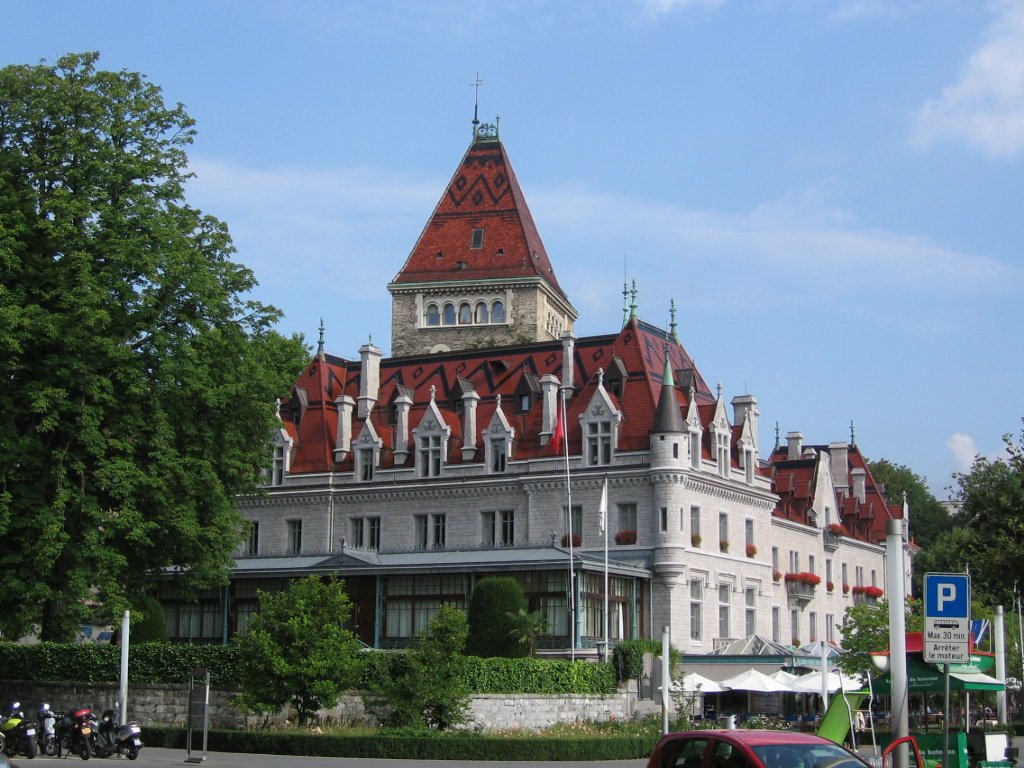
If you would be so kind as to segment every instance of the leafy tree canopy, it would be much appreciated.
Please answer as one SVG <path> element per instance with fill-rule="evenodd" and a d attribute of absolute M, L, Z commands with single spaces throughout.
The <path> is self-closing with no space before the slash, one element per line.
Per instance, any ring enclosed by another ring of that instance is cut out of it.
<path fill-rule="evenodd" d="M 289 703 L 295 709 L 300 725 L 309 722 L 319 709 L 334 707 L 342 691 L 354 685 L 360 673 L 359 642 L 346 626 L 351 617 L 352 606 L 342 580 L 325 581 L 316 576 L 294 581 L 287 590 L 275 593 L 260 592 L 260 610 L 250 621 L 245 635 L 238 643 L 246 663 L 242 675 L 242 690 L 236 703 L 247 711 L 259 713 L 276 712 Z"/>
<path fill-rule="evenodd" d="M 258 471 L 267 464 L 266 439 L 275 422 L 272 402 L 291 384 L 308 355 L 299 338 L 286 339 L 270 329 L 280 312 L 246 298 L 256 284 L 251 271 L 229 260 L 234 250 L 225 224 L 185 204 L 186 148 L 193 138 L 193 122 L 181 105 L 165 106 L 160 89 L 136 73 L 99 71 L 95 53 L 65 55 L 54 65 L 10 66 L 0 69 L 0 431 L 0 633 L 14 637 L 40 621 L 44 638 L 68 639 L 86 616 L 87 597 L 117 616 L 168 566 L 182 567 L 193 587 L 223 583 L 242 525 L 231 497 L 255 488 Z"/>
<path fill-rule="evenodd" d="M 902 505 L 905 496 L 910 511 L 910 532 L 916 544 L 926 548 L 951 526 L 948 510 L 930 491 L 925 479 L 916 474 L 908 467 L 882 459 L 868 463 L 870 471 L 876 481 L 884 485 L 886 501 L 890 504 Z"/>
<path fill-rule="evenodd" d="M 870 654 L 890 650 L 889 615 L 888 601 L 881 600 L 876 604 L 860 603 L 847 609 L 840 627 L 841 644 L 844 651 L 836 662 L 846 674 L 854 674 L 866 672 L 876 673 Z M 918 632 L 923 630 L 923 608 L 919 599 L 908 598 L 906 602 L 906 613 L 905 628 L 907 632 Z"/>

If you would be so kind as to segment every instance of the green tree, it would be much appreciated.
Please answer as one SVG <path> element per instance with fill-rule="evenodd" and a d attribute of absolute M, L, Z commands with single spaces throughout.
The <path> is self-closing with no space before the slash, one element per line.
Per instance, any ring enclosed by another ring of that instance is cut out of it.
<path fill-rule="evenodd" d="M 917 545 L 926 548 L 952 526 L 947 507 L 932 494 L 928 487 L 925 479 L 916 474 L 908 467 L 882 459 L 868 463 L 872 478 L 884 485 L 886 501 L 890 504 L 902 505 L 905 497 L 910 511 L 910 533 Z"/>
<path fill-rule="evenodd" d="M 510 631 L 513 639 L 526 648 L 526 656 L 533 656 L 537 639 L 547 631 L 547 619 L 543 612 L 539 610 L 528 612 L 524 609 L 520 609 L 517 613 L 512 614 L 508 617 L 513 621 L 514 625 Z"/>
<path fill-rule="evenodd" d="M 0 633 L 14 637 L 40 621 L 44 639 L 69 639 L 96 602 L 116 617 L 168 567 L 180 567 L 186 588 L 223 584 L 243 527 L 232 497 L 255 489 L 259 470 L 269 463 L 265 441 L 274 424 L 273 399 L 288 388 L 309 354 L 299 338 L 286 339 L 270 329 L 280 312 L 246 298 L 256 284 L 251 272 L 229 259 L 234 250 L 225 224 L 185 204 L 184 184 L 188 176 L 185 148 L 193 139 L 193 122 L 181 105 L 166 106 L 159 88 L 135 73 L 97 70 L 97 53 L 64 55 L 56 64 L 0 68 L 0 414 L 0 537 Z"/>
<path fill-rule="evenodd" d="M 840 626 L 842 653 L 837 660 L 838 665 L 847 675 L 869 672 L 876 675 L 876 669 L 871 659 L 870 653 L 888 651 L 890 647 L 889 609 L 887 600 L 881 600 L 876 604 L 863 603 L 854 605 L 847 609 Z M 907 632 L 921 631 L 923 627 L 922 605 L 919 600 L 909 597 L 906 601 L 906 613 L 905 628 Z"/>
<path fill-rule="evenodd" d="M 485 577 L 475 584 L 468 611 L 469 635 L 466 647 L 468 655 L 483 657 L 521 657 L 527 655 L 528 648 L 516 639 L 515 633 L 519 626 L 519 614 L 527 612 L 527 602 L 519 581 L 512 577 Z"/>
<path fill-rule="evenodd" d="M 309 723 L 319 709 L 334 707 L 342 691 L 353 686 L 358 679 L 361 668 L 358 639 L 346 626 L 351 618 L 352 606 L 342 579 L 326 581 L 318 577 L 309 577 L 293 582 L 286 590 L 274 593 L 259 591 L 260 610 L 250 621 L 245 635 L 238 643 L 246 663 L 242 673 L 242 692 L 235 700 L 236 705 L 250 713 L 272 713 L 289 704 L 294 708 L 299 725 Z"/>
<path fill-rule="evenodd" d="M 409 727 L 418 726 L 440 730 L 465 722 L 471 692 L 466 679 L 466 658 L 463 654 L 469 630 L 465 611 L 449 606 L 442 606 L 423 632 L 417 638 L 414 647 L 405 653 L 398 663 L 390 665 L 390 675 L 374 680 L 365 698 L 368 707 L 379 714 L 391 725 Z"/>

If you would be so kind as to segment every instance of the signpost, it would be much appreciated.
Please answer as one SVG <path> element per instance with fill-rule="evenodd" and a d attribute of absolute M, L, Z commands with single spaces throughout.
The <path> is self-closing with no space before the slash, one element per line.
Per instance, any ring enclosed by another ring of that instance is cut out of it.
<path fill-rule="evenodd" d="M 924 578 L 924 631 L 923 658 L 925 662 L 943 664 L 945 673 L 943 731 L 943 765 L 949 764 L 950 664 L 970 663 L 971 640 L 970 603 L 970 583 L 968 574 L 925 573 Z"/>
<path fill-rule="evenodd" d="M 925 573 L 924 578 L 924 631 L 923 658 L 926 663 L 953 664 L 970 663 L 971 636 L 970 627 L 970 583 L 968 574 Z"/>

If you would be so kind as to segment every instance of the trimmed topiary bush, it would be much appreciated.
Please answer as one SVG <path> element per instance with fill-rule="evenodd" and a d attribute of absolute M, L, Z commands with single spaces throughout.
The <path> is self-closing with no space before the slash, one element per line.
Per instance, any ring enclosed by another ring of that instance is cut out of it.
<path fill-rule="evenodd" d="M 469 635 L 466 646 L 466 652 L 469 656 L 518 658 L 527 655 L 528 649 L 515 638 L 514 632 L 519 626 L 519 613 L 527 610 L 527 602 L 520 583 L 513 577 L 487 577 L 477 582 L 470 601 L 468 611 Z"/>

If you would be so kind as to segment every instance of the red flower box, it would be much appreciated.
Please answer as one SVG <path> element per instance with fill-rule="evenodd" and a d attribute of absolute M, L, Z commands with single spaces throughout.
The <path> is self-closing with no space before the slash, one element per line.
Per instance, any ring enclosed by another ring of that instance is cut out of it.
<path fill-rule="evenodd" d="M 572 539 L 572 546 L 576 548 L 580 547 L 582 543 L 582 538 L 580 534 L 573 534 Z M 568 547 L 569 543 L 569 534 L 564 534 L 561 541 L 561 545 L 564 547 Z"/>
<path fill-rule="evenodd" d="M 755 544 L 751 543 L 746 545 L 746 555 L 748 558 L 752 558 L 757 555 L 758 550 Z"/>
<path fill-rule="evenodd" d="M 816 574 L 808 572 L 790 572 L 785 574 L 785 581 L 790 582 L 798 582 L 813 586 L 817 586 L 821 581 L 821 577 Z"/>
<path fill-rule="evenodd" d="M 615 542 L 620 545 L 624 545 L 635 544 L 637 540 L 637 532 L 634 530 L 623 530 L 615 533 Z"/>
<path fill-rule="evenodd" d="M 828 530 L 832 535 L 839 536 L 848 536 L 848 531 L 843 524 L 839 523 L 833 523 L 828 526 Z"/>

